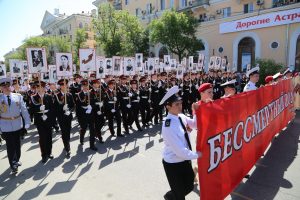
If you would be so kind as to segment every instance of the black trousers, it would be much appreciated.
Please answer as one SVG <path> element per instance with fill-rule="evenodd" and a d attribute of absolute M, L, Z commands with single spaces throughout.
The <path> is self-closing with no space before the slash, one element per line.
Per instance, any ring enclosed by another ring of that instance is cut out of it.
<path fill-rule="evenodd" d="M 39 136 L 39 142 L 41 153 L 42 158 L 46 158 L 47 157 L 51 154 L 52 154 L 52 132 L 51 125 L 49 125 L 46 121 L 45 123 L 37 122 L 36 123 L 37 129 Z"/>
<path fill-rule="evenodd" d="M 194 179 L 195 175 L 192 168 L 191 161 L 186 161 L 178 163 L 168 163 L 163 160 L 163 164 L 166 175 L 171 189 L 171 191 L 167 192 L 165 196 L 169 199 L 180 200 L 185 200 L 185 196 L 191 192 L 193 190 L 194 186 Z"/>
<path fill-rule="evenodd" d="M 73 117 L 71 113 L 69 116 L 65 115 L 59 115 L 57 116 L 57 120 L 61 130 L 63 143 L 64 144 L 64 148 L 68 153 L 70 150 L 70 140 L 71 124 Z"/>
<path fill-rule="evenodd" d="M 84 138 L 87 128 L 89 128 L 90 137 L 89 138 L 90 147 L 94 147 L 95 143 L 95 120 L 93 114 L 91 113 L 92 114 L 87 114 L 79 115 L 78 117 L 80 118 L 79 123 L 81 128 L 80 133 L 80 142 L 83 142 Z"/>
<path fill-rule="evenodd" d="M 122 119 L 123 126 L 126 132 L 129 132 L 129 128 L 127 127 L 129 127 L 132 116 L 132 110 L 126 107 L 126 109 L 124 106 L 122 109 L 121 107 Z"/>
<path fill-rule="evenodd" d="M 150 105 L 147 101 L 147 103 L 142 103 L 140 104 L 140 108 L 142 123 L 144 125 L 150 121 Z"/>
<path fill-rule="evenodd" d="M 130 120 L 130 125 L 134 124 L 133 123 L 134 121 L 138 129 L 142 129 L 141 128 L 139 121 L 139 115 L 140 107 L 138 103 L 132 103 L 132 108 L 131 106 L 132 114 Z"/>
<path fill-rule="evenodd" d="M 96 137 L 100 140 L 102 140 L 102 137 L 101 130 L 105 124 L 105 118 L 103 113 L 100 115 L 97 114 L 97 113 L 94 115 L 95 119 L 95 129 Z"/>
<path fill-rule="evenodd" d="M 117 125 L 117 135 L 121 135 L 121 117 L 119 109 L 118 111 L 117 109 L 115 113 L 113 113 L 109 110 L 108 109 L 105 113 L 106 117 L 108 121 L 108 124 L 111 135 L 115 135 L 114 126 L 114 118 L 116 119 Z"/>
<path fill-rule="evenodd" d="M 21 154 L 21 144 L 20 140 L 21 130 L 17 130 L 19 131 L 9 132 L 4 132 L 2 133 L 2 137 L 6 142 L 7 150 L 7 154 L 10 166 L 12 169 L 14 161 L 15 162 L 18 162 L 20 158 Z"/>

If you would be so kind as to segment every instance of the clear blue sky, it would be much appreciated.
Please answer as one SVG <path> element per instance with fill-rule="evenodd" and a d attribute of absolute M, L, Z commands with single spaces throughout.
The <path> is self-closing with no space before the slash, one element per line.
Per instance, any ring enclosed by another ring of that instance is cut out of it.
<path fill-rule="evenodd" d="M 16 48 L 21 45 L 23 40 L 28 37 L 42 34 L 40 27 L 44 14 L 46 10 L 53 14 L 55 8 L 59 8 L 60 13 L 66 13 L 66 15 L 70 15 L 74 13 L 81 13 L 81 11 L 87 12 L 91 10 L 97 8 L 91 3 L 95 0 L 0 0 L 0 61 L 4 60 L 3 56 L 14 48 Z"/>

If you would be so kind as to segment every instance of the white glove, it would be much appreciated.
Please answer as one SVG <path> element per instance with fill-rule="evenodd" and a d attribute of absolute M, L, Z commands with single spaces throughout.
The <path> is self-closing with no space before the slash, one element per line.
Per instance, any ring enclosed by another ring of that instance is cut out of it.
<path fill-rule="evenodd" d="M 170 88 L 166 88 L 166 89 L 168 92 Z"/>
<path fill-rule="evenodd" d="M 114 109 L 112 109 L 111 112 L 114 113 L 117 111 Z"/>
<path fill-rule="evenodd" d="M 44 121 L 46 121 L 47 117 L 47 115 L 42 115 L 43 122 Z"/>
<path fill-rule="evenodd" d="M 129 104 L 127 104 L 127 108 L 131 108 L 131 105 Z"/>
<path fill-rule="evenodd" d="M 114 97 L 114 101 L 117 101 L 117 97 Z"/>
<path fill-rule="evenodd" d="M 68 104 L 65 104 L 63 107 L 64 112 L 65 111 L 68 110 Z"/>
<path fill-rule="evenodd" d="M 41 105 L 43 106 L 40 106 L 40 111 L 44 111 L 45 109 L 45 105 Z"/>
<path fill-rule="evenodd" d="M 199 86 L 197 83 L 196 88 L 198 91 Z"/>
<path fill-rule="evenodd" d="M 140 100 L 140 97 L 138 95 L 137 100 Z"/>
<path fill-rule="evenodd" d="M 180 87 L 183 87 L 183 84 L 181 82 Z"/>
<path fill-rule="evenodd" d="M 149 92 L 151 92 L 152 88 L 151 90 L 151 86 L 149 89 Z"/>
<path fill-rule="evenodd" d="M 99 102 L 99 107 L 102 107 L 103 106 L 103 102 Z"/>
<path fill-rule="evenodd" d="M 138 90 L 137 92 L 138 96 L 140 93 Z"/>
<path fill-rule="evenodd" d="M 132 97 L 132 93 L 128 93 L 128 96 L 131 97 Z"/>
<path fill-rule="evenodd" d="M 99 111 L 98 110 L 97 115 L 101 115 L 102 113 L 103 112 Z"/>
<path fill-rule="evenodd" d="M 190 84 L 189 87 L 192 87 L 192 84 Z"/>
<path fill-rule="evenodd" d="M 92 109 L 91 105 L 88 105 L 87 108 L 87 110 L 92 110 Z"/>
<path fill-rule="evenodd" d="M 66 116 L 68 116 L 72 113 L 71 112 L 67 110 L 65 113 Z"/>
<path fill-rule="evenodd" d="M 29 129 L 30 128 L 30 124 L 26 124 L 25 127 L 25 129 Z"/>
<path fill-rule="evenodd" d="M 87 109 L 86 112 L 86 114 L 91 114 L 92 109 Z"/>

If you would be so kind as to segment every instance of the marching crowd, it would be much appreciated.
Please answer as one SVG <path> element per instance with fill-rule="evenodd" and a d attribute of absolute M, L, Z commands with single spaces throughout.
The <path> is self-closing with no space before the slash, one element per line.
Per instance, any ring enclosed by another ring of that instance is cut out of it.
<path fill-rule="evenodd" d="M 60 129 L 65 152 L 68 159 L 71 154 L 70 143 L 71 123 L 75 117 L 80 127 L 80 144 L 83 145 L 87 130 L 89 130 L 89 146 L 91 150 L 97 151 L 96 142 L 103 143 L 104 141 L 102 137 L 105 133 L 101 130 L 107 122 L 111 136 L 126 137 L 134 122 L 139 132 L 151 125 L 162 123 L 166 110 L 164 105 L 159 105 L 162 99 L 170 88 L 177 85 L 182 99 L 182 113 L 192 116 L 192 104 L 200 100 L 200 95 L 210 88 L 210 93 L 204 101 L 210 101 L 231 96 L 238 93 L 255 89 L 259 78 L 259 68 L 253 68 L 245 74 L 231 73 L 210 70 L 207 74 L 202 72 L 196 73 L 185 73 L 182 79 L 176 79 L 176 73 L 168 72 L 157 73 L 141 76 L 128 76 L 122 75 L 118 77 L 107 74 L 104 79 L 97 79 L 93 72 L 87 79 L 75 73 L 71 79 L 61 79 L 55 83 L 47 83 L 39 79 L 27 80 L 4 78 L 0 80 L 0 129 L 2 137 L 6 142 L 9 163 L 13 172 L 17 172 L 21 164 L 20 160 L 21 152 L 21 139 L 27 133 L 27 129 L 33 125 L 37 127 L 42 160 L 43 164 L 49 159 L 53 159 L 52 150 L 52 131 Z M 289 78 L 296 74 L 288 69 L 282 73 L 266 77 L 266 84 L 271 84 L 285 78 Z M 300 93 L 300 86 L 296 85 L 295 91 Z M 120 131 L 123 125 L 124 134 Z"/>

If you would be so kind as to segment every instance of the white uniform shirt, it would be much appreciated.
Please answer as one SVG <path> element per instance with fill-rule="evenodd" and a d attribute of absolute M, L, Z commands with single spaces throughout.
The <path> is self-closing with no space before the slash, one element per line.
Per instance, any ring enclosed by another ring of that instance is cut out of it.
<path fill-rule="evenodd" d="M 179 120 L 179 116 L 181 118 L 183 123 L 186 127 L 187 124 L 190 128 L 196 128 L 197 126 L 196 117 L 195 115 L 193 119 L 191 119 L 183 114 L 179 114 L 178 116 L 173 115 L 169 113 L 165 119 L 165 120 L 162 126 L 162 136 L 164 140 L 163 158 L 165 162 L 170 163 L 175 163 L 182 162 L 188 160 L 196 159 L 198 158 L 198 154 L 197 153 L 190 150 L 189 149 L 188 144 L 185 138 L 184 133 L 185 133 L 183 128 Z"/>
<path fill-rule="evenodd" d="M 254 85 L 256 84 L 250 81 L 245 85 L 245 86 L 243 90 L 245 92 L 255 90 L 258 88 Z"/>

